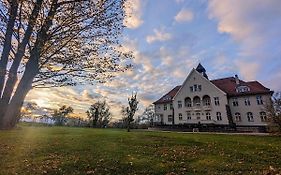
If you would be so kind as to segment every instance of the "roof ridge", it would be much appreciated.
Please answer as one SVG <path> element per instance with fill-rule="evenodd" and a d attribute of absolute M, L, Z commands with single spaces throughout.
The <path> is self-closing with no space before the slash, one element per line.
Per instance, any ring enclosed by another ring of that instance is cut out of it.
<path fill-rule="evenodd" d="M 220 78 L 211 80 L 209 81 L 213 81 L 225 79 L 236 78 L 232 76 L 230 77 Z"/>

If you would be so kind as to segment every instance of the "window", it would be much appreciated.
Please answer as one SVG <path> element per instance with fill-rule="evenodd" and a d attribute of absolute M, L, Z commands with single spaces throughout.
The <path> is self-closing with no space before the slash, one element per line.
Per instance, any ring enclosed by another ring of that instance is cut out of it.
<path fill-rule="evenodd" d="M 250 99 L 249 98 L 245 98 L 245 102 L 244 100 L 246 106 L 250 106 Z"/>
<path fill-rule="evenodd" d="M 191 101 L 192 100 L 188 97 L 186 98 L 185 99 L 185 107 L 191 107 L 192 106 Z"/>
<path fill-rule="evenodd" d="M 219 98 L 220 97 L 214 97 L 214 102 L 216 106 L 219 106 L 220 105 Z"/>
<path fill-rule="evenodd" d="M 247 115 L 248 122 L 254 122 L 253 113 L 252 112 L 248 112 Z"/>
<path fill-rule="evenodd" d="M 173 120 L 173 119 L 172 115 L 168 115 L 168 122 L 172 122 Z"/>
<path fill-rule="evenodd" d="M 187 120 L 191 120 L 191 113 L 188 112 L 187 115 Z"/>
<path fill-rule="evenodd" d="M 219 121 L 223 120 L 222 119 L 221 114 L 221 112 L 217 112 L 216 114 L 218 122 Z"/>
<path fill-rule="evenodd" d="M 178 101 L 178 108 L 182 108 L 182 101 Z"/>
<path fill-rule="evenodd" d="M 209 96 L 208 95 L 204 95 L 206 96 L 203 96 L 203 104 L 206 106 L 210 106 L 210 102 L 211 100 Z"/>
<path fill-rule="evenodd" d="M 258 105 L 262 105 L 263 103 L 262 96 L 256 96 L 257 102 Z"/>
<path fill-rule="evenodd" d="M 174 109 L 173 108 L 173 104 L 171 102 L 170 106 L 170 110 Z"/>
<path fill-rule="evenodd" d="M 181 113 L 179 113 L 179 120 L 181 121 L 183 118 Z"/>
<path fill-rule="evenodd" d="M 240 93 L 249 92 L 250 90 L 250 88 L 246 86 L 240 86 L 236 88 L 236 92 Z"/>
<path fill-rule="evenodd" d="M 193 92 L 193 86 L 190 86 L 190 92 Z"/>
<path fill-rule="evenodd" d="M 198 91 L 201 91 L 202 90 L 202 86 L 200 85 L 198 85 Z"/>
<path fill-rule="evenodd" d="M 161 106 L 159 104 L 158 109 L 161 109 Z"/>
<path fill-rule="evenodd" d="M 261 113 L 260 111 L 260 117 L 262 122 L 267 122 L 267 118 L 266 113 L 262 111 Z"/>
<path fill-rule="evenodd" d="M 211 120 L 211 115 L 208 111 L 206 114 L 206 120 Z"/>
<path fill-rule="evenodd" d="M 193 99 L 194 106 L 200 106 L 201 105 L 200 98 L 201 97 L 195 96 Z"/>
<path fill-rule="evenodd" d="M 163 98 L 164 101 L 171 100 L 171 97 L 168 95 Z"/>
<path fill-rule="evenodd" d="M 238 99 L 237 98 L 233 98 L 233 106 L 239 106 Z"/>
<path fill-rule="evenodd" d="M 196 113 L 196 119 L 199 120 L 200 120 L 200 113 Z"/>
<path fill-rule="evenodd" d="M 236 114 L 235 112 L 235 121 L 237 122 L 241 122 L 241 115 L 238 111 Z"/>
<path fill-rule="evenodd" d="M 196 93 L 197 89 L 197 85 L 194 85 L 194 90 Z"/>
<path fill-rule="evenodd" d="M 164 110 L 167 110 L 167 104 L 164 104 Z"/>

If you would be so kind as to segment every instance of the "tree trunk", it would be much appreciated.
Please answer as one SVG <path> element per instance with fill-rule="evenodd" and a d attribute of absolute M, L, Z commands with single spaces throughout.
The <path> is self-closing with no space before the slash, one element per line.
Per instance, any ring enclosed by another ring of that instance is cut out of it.
<path fill-rule="evenodd" d="M 34 7 L 31 15 L 29 19 L 29 23 L 26 31 L 22 41 L 19 45 L 14 59 L 11 67 L 9 71 L 8 78 L 5 87 L 3 91 L 3 94 L 0 105 L 4 107 L 4 109 L 5 109 L 11 99 L 12 93 L 15 87 L 15 85 L 17 81 L 17 72 L 23 57 L 25 53 L 26 47 L 30 39 L 33 29 L 34 25 L 39 13 L 43 0 L 37 0 L 37 1 Z"/>
<path fill-rule="evenodd" d="M 1 99 L 3 91 L 5 81 L 6 71 L 8 60 L 12 44 L 11 42 L 12 38 L 13 30 L 17 14 L 18 6 L 18 2 L 15 0 L 11 2 L 10 13 L 9 19 L 6 30 L 5 38 L 4 40 L 2 53 L 0 63 L 0 99 Z M 1 123 L 5 112 L 5 108 L 0 104 L 0 123 Z"/>
<path fill-rule="evenodd" d="M 12 44 L 12 38 L 13 30 L 15 22 L 16 16 L 17 16 L 18 4 L 17 0 L 13 0 L 11 3 L 9 19 L 7 25 L 5 36 L 2 53 L 0 63 L 0 98 L 1 100 L 4 85 L 6 72 L 7 65 L 10 52 Z M 0 113 L 0 118 L 1 116 L 1 112 Z M 1 110 L 1 107 L 0 109 Z"/>
<path fill-rule="evenodd" d="M 15 93 L 8 106 L 2 122 L 1 128 L 4 129 L 9 129 L 13 128 L 16 124 L 20 116 L 21 108 L 23 104 L 25 98 L 27 94 L 31 89 L 32 87 L 32 83 L 35 76 L 37 75 L 38 71 L 38 64 L 36 59 L 32 59 L 32 57 L 29 63 L 28 61 L 27 68 L 27 69 L 30 70 L 25 72 L 19 84 Z"/>
<path fill-rule="evenodd" d="M 127 130 L 127 132 L 130 132 L 130 121 L 128 121 Z"/>

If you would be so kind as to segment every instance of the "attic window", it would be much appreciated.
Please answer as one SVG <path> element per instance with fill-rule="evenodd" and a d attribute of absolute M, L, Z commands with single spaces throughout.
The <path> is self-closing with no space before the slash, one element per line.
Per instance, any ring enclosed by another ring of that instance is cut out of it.
<path fill-rule="evenodd" d="M 251 89 L 247 86 L 239 86 L 236 88 L 236 92 L 240 93 L 249 92 L 250 90 Z"/>
<path fill-rule="evenodd" d="M 169 96 L 165 96 L 163 99 L 164 101 L 171 100 L 171 97 Z"/>

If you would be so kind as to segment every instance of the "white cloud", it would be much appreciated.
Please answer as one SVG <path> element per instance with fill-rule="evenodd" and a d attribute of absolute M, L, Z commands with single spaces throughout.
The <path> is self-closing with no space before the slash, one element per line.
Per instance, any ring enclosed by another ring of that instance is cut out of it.
<path fill-rule="evenodd" d="M 146 41 L 149 43 L 152 43 L 158 41 L 166 41 L 171 39 L 172 37 L 172 35 L 170 33 L 166 32 L 162 29 L 160 30 L 156 29 L 152 30 L 154 31 L 154 35 L 149 35 L 146 37 Z"/>
<path fill-rule="evenodd" d="M 141 26 L 143 23 L 144 22 L 142 18 L 142 9 L 144 5 L 143 1 L 139 0 L 128 0 L 127 2 L 126 0 L 125 8 L 126 16 L 124 20 L 124 25 L 131 29 L 135 29 Z"/>
<path fill-rule="evenodd" d="M 249 62 L 241 60 L 236 60 L 235 63 L 241 74 L 243 78 L 245 78 L 247 80 L 255 80 L 258 72 L 260 69 L 260 65 L 258 63 L 254 62 Z"/>
<path fill-rule="evenodd" d="M 281 12 L 280 8 L 281 4 L 281 1 L 269 0 L 252 0 L 238 1 L 226 0 L 222 1 L 218 0 L 210 0 L 209 3 L 209 18 L 218 20 L 218 31 L 221 33 L 227 33 L 231 35 L 236 41 L 240 42 L 248 55 L 253 52 L 257 52 L 257 48 L 264 47 L 265 42 L 268 42 L 273 39 L 278 40 L 273 37 L 281 33 L 281 32 L 277 26 L 280 26 L 281 22 Z"/>
<path fill-rule="evenodd" d="M 237 57 L 234 61 L 243 76 L 248 79 L 258 78 L 264 76 L 264 71 L 270 67 L 263 67 L 263 69 L 259 70 L 262 66 L 266 65 L 270 62 L 278 62 L 276 55 L 281 55 L 281 40 L 278 38 L 281 34 L 280 25 L 281 27 L 281 9 L 280 11 L 281 1 L 277 0 L 245 0 L 241 1 L 225 0 L 210 0 L 208 6 L 209 18 L 215 20 L 218 24 L 217 28 L 218 32 L 227 34 L 239 45 Z"/>
<path fill-rule="evenodd" d="M 187 9 L 183 9 L 181 10 L 180 10 L 176 16 L 174 18 L 177 22 L 181 23 L 185 22 L 189 22 L 193 20 L 194 16 L 193 12 L 191 10 Z"/>

